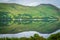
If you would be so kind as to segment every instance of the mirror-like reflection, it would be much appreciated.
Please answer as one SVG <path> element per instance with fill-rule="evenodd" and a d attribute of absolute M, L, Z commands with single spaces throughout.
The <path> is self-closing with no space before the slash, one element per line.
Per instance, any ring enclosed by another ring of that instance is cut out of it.
<path fill-rule="evenodd" d="M 13 24 L 11 23 L 16 24 L 29 24 L 35 22 L 42 22 L 40 21 L 45 22 L 54 22 L 58 21 L 58 18 L 54 17 L 41 17 L 33 18 L 31 15 L 27 14 L 19 14 L 15 16 L 14 17 L 11 13 L 10 15 L 9 12 L 0 12 L 0 26 L 5 26 Z M 14 18 L 11 17 L 12 15 L 13 17 Z"/>

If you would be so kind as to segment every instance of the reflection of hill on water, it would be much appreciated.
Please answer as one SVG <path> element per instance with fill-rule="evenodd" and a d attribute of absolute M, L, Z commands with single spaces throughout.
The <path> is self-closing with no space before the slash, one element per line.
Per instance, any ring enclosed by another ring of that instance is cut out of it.
<path fill-rule="evenodd" d="M 8 3 L 0 3 L 0 34 L 8 34 L 12 33 L 10 34 L 17 33 L 25 31 L 37 31 L 41 33 L 51 33 L 59 29 L 60 29 L 60 13 L 59 8 L 58 8 L 53 5 L 49 4 L 43 4 L 36 6 L 25 6 L 17 4 L 10 3 L 6 4 Z"/>

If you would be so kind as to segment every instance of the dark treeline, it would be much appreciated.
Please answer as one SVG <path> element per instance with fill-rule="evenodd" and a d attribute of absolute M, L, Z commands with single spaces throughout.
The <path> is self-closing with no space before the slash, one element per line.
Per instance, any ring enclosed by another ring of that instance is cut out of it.
<path fill-rule="evenodd" d="M 60 33 L 55 33 L 57 34 L 51 34 L 47 39 L 42 37 L 37 34 L 34 34 L 34 36 L 32 36 L 29 38 L 24 37 L 18 38 L 0 38 L 0 40 L 60 40 Z"/>
<path fill-rule="evenodd" d="M 35 22 L 41 22 L 39 21 L 45 22 L 53 22 L 58 21 L 58 18 L 52 16 L 50 17 L 41 17 L 37 16 L 39 17 L 34 17 L 30 14 L 27 13 L 23 14 L 19 14 L 15 15 L 13 14 L 9 14 L 9 12 L 0 12 L 0 26 L 6 26 L 14 24 L 29 24 Z M 36 19 L 36 20 L 35 21 L 35 19 Z M 39 20 L 39 19 L 40 19 L 41 20 Z M 50 19 L 50 20 L 49 21 L 49 19 Z M 54 19 L 56 20 L 53 20 Z M 12 22 L 13 22 L 13 23 L 12 24 Z"/>

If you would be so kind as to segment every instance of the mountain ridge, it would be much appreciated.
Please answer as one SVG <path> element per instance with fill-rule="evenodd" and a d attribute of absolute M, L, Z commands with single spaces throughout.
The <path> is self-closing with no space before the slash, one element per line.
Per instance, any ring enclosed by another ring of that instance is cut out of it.
<path fill-rule="evenodd" d="M 29 6 L 31 7 L 27 6 L 22 6 L 18 4 L 12 3 L 14 4 L 10 3 L 12 4 L 8 3 L 10 4 L 5 3 L 7 4 L 3 3 L 0 3 L 0 20 L 1 18 L 0 23 L 0 34 L 11 33 L 19 33 L 25 31 L 37 31 L 43 33 L 51 33 L 59 29 L 60 29 L 60 13 L 59 8 L 56 7 L 52 5 L 52 6 L 48 4 L 45 5 L 45 4 L 33 7 Z M 21 22 L 21 19 L 25 19 L 23 20 Z M 33 19 L 38 19 L 36 20 Z M 27 18 L 27 19 L 26 20 L 26 18 Z M 5 19 L 5 20 L 4 21 L 4 19 Z M 17 19 L 18 19 L 18 20 L 17 21 Z M 31 21 L 31 19 L 32 19 L 32 20 Z M 52 20 L 49 20 L 50 19 Z M 7 21 L 6 22 L 6 20 L 7 20 Z M 52 25 L 52 26 L 51 27 L 51 25 Z"/>

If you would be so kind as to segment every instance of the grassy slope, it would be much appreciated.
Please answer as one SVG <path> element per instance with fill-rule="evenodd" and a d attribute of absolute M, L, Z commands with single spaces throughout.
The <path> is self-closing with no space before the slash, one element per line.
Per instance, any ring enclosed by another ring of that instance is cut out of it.
<path fill-rule="evenodd" d="M 33 18 L 36 17 L 49 17 L 53 16 L 59 18 L 60 18 L 60 14 L 59 16 L 60 12 L 58 12 L 58 8 L 55 7 L 55 6 L 48 4 L 42 4 L 38 6 L 34 7 L 25 6 L 16 4 L 8 4 L 0 3 L 0 13 L 1 11 L 4 12 L 9 12 L 9 14 L 12 14 L 11 16 L 12 16 L 13 19 L 13 16 L 12 15 L 13 15 L 22 14 L 30 14 Z M 37 31 L 43 33 L 49 33 L 53 32 L 58 29 L 60 29 L 60 25 L 58 24 L 60 24 L 60 20 L 52 23 L 50 22 L 42 22 L 42 21 L 29 24 L 23 24 L 17 25 L 19 24 L 13 24 L 9 26 L 0 27 L 0 33 L 16 33 L 26 31 Z"/>

